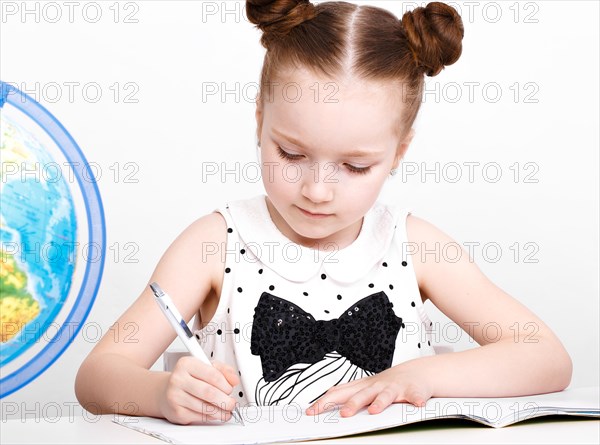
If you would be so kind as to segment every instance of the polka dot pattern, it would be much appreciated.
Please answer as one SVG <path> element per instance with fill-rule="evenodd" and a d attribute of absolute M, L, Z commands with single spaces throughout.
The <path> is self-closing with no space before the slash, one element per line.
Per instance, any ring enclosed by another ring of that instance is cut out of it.
<path fill-rule="evenodd" d="M 423 313 L 420 297 L 415 290 L 415 275 L 399 243 L 406 242 L 405 212 L 386 207 L 386 213 L 373 213 L 373 218 L 381 218 L 381 223 L 374 219 L 363 227 L 373 239 L 362 243 L 359 256 L 327 255 L 332 264 L 315 265 L 318 258 L 311 253 L 309 261 L 288 261 L 287 268 L 279 268 L 279 263 L 265 260 L 272 247 L 261 241 L 280 241 L 275 246 L 291 247 L 285 251 L 292 258 L 298 251 L 289 239 L 279 238 L 263 209 L 246 207 L 232 203 L 219 210 L 227 222 L 227 241 L 221 299 L 226 298 L 227 302 L 220 302 L 211 327 L 196 337 L 210 357 L 233 366 L 240 377 L 240 383 L 232 393 L 241 403 L 278 404 L 313 400 L 335 384 L 340 384 L 378 372 L 409 359 L 430 354 L 432 350 L 431 342 L 414 324 L 431 325 L 430 321 L 421 320 Z M 392 232 L 398 235 L 384 250 L 380 241 Z M 263 297 L 279 299 L 268 303 L 282 302 L 272 306 L 274 311 L 264 305 Z M 383 221 L 391 215 L 397 215 L 401 225 Z M 273 236 L 255 237 L 269 230 Z M 263 250 L 262 257 L 255 248 L 258 244 Z M 381 300 L 376 295 L 386 296 Z"/>

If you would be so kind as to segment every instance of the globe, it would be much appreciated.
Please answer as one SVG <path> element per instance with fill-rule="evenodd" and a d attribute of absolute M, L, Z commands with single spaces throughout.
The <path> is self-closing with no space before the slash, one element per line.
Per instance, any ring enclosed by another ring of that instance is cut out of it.
<path fill-rule="evenodd" d="M 80 149 L 65 128 L 40 104 L 8 83 L 0 82 L 0 323 L 0 398 L 10 394 L 36 378 L 60 356 L 79 332 L 92 306 L 101 280 L 105 249 L 105 228 L 101 199 L 93 172 Z"/>

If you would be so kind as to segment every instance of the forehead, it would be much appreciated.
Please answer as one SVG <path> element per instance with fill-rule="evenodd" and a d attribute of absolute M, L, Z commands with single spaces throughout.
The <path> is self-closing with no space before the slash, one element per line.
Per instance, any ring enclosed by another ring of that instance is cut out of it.
<path fill-rule="evenodd" d="M 264 103 L 264 114 L 265 124 L 276 128 L 286 134 L 302 138 L 308 146 L 318 146 L 325 144 L 330 147 L 342 146 L 371 147 L 376 146 L 383 149 L 397 144 L 398 125 L 402 104 L 399 88 L 390 83 L 372 82 L 355 78 L 335 79 L 320 77 L 304 70 L 297 70 L 275 81 L 268 87 L 270 96 Z"/>

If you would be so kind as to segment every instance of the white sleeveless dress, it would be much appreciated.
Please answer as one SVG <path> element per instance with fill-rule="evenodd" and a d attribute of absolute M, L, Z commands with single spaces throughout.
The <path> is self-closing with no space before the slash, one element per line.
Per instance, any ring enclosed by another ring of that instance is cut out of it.
<path fill-rule="evenodd" d="M 225 270 L 220 299 L 213 319 L 201 330 L 196 319 L 193 330 L 207 356 L 233 366 L 241 379 L 233 394 L 241 405 L 267 405 L 296 404 L 305 409 L 333 386 L 371 375 L 410 359 L 435 354 L 431 341 L 430 321 L 424 309 L 410 256 L 407 251 L 406 218 L 411 211 L 377 201 L 365 216 L 359 235 L 348 247 L 335 251 L 320 251 L 296 244 L 282 234 L 272 221 L 263 194 L 252 198 L 230 202 L 215 210 L 223 215 L 227 223 Z"/>

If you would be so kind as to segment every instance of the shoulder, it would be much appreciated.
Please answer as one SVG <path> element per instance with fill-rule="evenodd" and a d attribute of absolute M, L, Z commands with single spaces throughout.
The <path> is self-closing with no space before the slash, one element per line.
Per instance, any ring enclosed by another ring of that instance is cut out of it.
<path fill-rule="evenodd" d="M 175 240 L 169 250 L 173 250 L 177 255 L 181 268 L 197 271 L 192 275 L 208 274 L 210 278 L 210 288 L 214 289 L 222 273 L 224 258 L 223 252 L 226 248 L 227 234 L 227 224 L 223 216 L 216 211 L 202 216 L 194 221 L 185 228 Z"/>
<path fill-rule="evenodd" d="M 182 235 L 194 239 L 199 239 L 217 242 L 226 240 L 226 234 L 227 224 L 223 216 L 218 211 L 204 215 L 193 222 L 182 232 Z"/>
<path fill-rule="evenodd" d="M 431 245 L 435 246 L 438 243 L 437 251 L 442 252 L 444 248 L 448 249 L 452 247 L 464 249 L 457 241 L 441 229 L 432 223 L 411 213 L 408 213 L 406 221 L 406 230 L 409 241 L 421 243 L 426 246 Z M 447 257 L 452 257 L 452 255 L 447 255 Z"/>
<path fill-rule="evenodd" d="M 406 233 L 408 242 L 412 245 L 411 252 L 413 252 L 411 257 L 417 280 L 420 290 L 425 290 L 444 264 L 452 264 L 470 262 L 469 256 L 466 250 L 454 239 L 435 225 L 422 218 L 408 213 L 406 221 Z"/>
<path fill-rule="evenodd" d="M 410 242 L 423 242 L 427 243 L 432 242 L 451 239 L 449 236 L 436 226 L 424 219 L 411 213 L 407 214 L 406 225 L 407 235 Z"/>
<path fill-rule="evenodd" d="M 175 241 L 177 245 L 185 246 L 188 250 L 199 253 L 203 252 L 205 253 L 216 247 L 220 247 L 222 243 L 226 241 L 227 232 L 226 230 L 227 226 L 223 216 L 216 212 L 202 216 L 194 221 L 182 231 Z"/>

